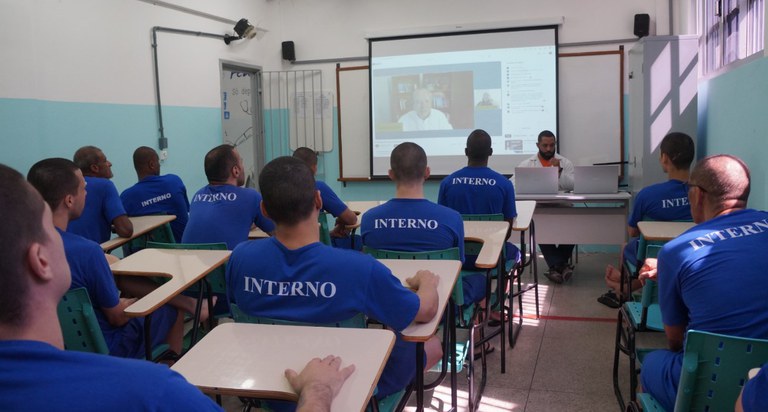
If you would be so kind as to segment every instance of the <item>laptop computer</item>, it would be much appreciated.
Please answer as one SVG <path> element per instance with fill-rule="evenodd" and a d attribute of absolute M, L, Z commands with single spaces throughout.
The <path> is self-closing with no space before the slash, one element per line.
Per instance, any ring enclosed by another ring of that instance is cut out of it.
<path fill-rule="evenodd" d="M 574 166 L 574 188 L 573 192 L 576 194 L 599 194 L 616 193 L 618 189 L 618 166 L 614 165 L 602 165 L 598 166 Z"/>
<path fill-rule="evenodd" d="M 516 194 L 557 194 L 558 190 L 558 168 L 554 167 L 516 167 L 514 176 L 515 190 Z"/>

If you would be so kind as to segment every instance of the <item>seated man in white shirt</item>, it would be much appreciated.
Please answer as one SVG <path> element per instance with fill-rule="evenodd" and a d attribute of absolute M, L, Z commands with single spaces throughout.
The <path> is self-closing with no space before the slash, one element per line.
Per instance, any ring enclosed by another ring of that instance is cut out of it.
<path fill-rule="evenodd" d="M 442 112 L 433 108 L 433 97 L 430 91 L 422 88 L 414 91 L 413 96 L 413 109 L 399 118 L 398 123 L 402 124 L 402 131 L 408 131 L 431 130 L 444 130 L 453 129 L 446 115 Z"/>

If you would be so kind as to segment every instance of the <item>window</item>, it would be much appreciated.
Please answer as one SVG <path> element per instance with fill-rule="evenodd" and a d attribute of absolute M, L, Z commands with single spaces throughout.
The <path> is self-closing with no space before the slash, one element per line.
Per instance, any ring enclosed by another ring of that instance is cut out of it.
<path fill-rule="evenodd" d="M 703 34 L 700 41 L 700 58 L 702 75 L 712 73 L 731 63 L 745 58 L 763 50 L 764 46 L 764 23 L 765 13 L 764 4 L 765 0 L 697 0 L 698 10 L 699 33 Z"/>

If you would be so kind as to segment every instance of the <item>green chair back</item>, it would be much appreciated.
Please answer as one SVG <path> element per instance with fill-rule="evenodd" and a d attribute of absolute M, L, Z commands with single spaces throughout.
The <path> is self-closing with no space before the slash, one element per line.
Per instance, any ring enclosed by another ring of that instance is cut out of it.
<path fill-rule="evenodd" d="M 82 288 L 77 288 L 68 291 L 62 298 L 57 307 L 57 312 L 63 335 L 65 349 L 69 350 L 105 354 L 110 353 L 108 349 L 86 289 Z"/>
<path fill-rule="evenodd" d="M 320 212 L 318 219 L 320 227 L 320 240 L 323 244 L 331 246 L 332 244 L 330 236 L 330 231 L 328 223 L 328 212 Z"/>
<path fill-rule="evenodd" d="M 295 326 L 308 326 L 331 327 L 354 328 L 366 328 L 366 317 L 362 314 L 358 314 L 351 318 L 336 322 L 319 324 L 317 323 L 290 321 L 251 315 L 244 312 L 235 303 L 231 303 L 230 307 L 234 321 L 238 323 L 246 323 Z"/>
<path fill-rule="evenodd" d="M 166 223 L 143 235 L 131 240 L 128 244 L 123 247 L 124 257 L 148 247 L 146 242 L 177 243 L 169 223 Z"/>
<path fill-rule="evenodd" d="M 500 212 L 496 214 L 462 214 L 461 216 L 463 221 L 504 221 L 504 216 Z"/>
<path fill-rule="evenodd" d="M 735 402 L 747 378 L 747 374 L 750 369 L 762 366 L 768 359 L 768 340 L 745 338 L 693 330 L 689 330 L 687 334 L 681 374 L 674 411 L 720 411 L 733 410 Z M 659 409 L 656 402 L 649 394 L 639 394 L 640 403 L 649 407 L 643 410 Z"/>

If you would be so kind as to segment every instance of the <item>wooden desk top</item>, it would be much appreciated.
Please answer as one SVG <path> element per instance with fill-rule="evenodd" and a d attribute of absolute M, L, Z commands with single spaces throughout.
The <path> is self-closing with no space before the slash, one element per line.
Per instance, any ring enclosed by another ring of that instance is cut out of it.
<path fill-rule="evenodd" d="M 111 265 L 112 272 L 116 275 L 149 276 L 169 277 L 170 280 L 125 309 L 127 315 L 133 317 L 146 316 L 173 298 L 216 268 L 227 261 L 232 251 L 226 250 L 177 250 L 155 249 L 143 249 Z"/>
<path fill-rule="evenodd" d="M 440 277 L 438 288 L 439 302 L 437 315 L 429 323 L 413 323 L 401 332 L 405 341 L 425 342 L 434 335 L 442 317 L 443 312 L 450 297 L 461 268 L 461 262 L 457 260 L 412 260 L 380 259 L 379 261 L 390 269 L 397 278 L 405 285 L 405 279 L 409 278 L 415 275 L 418 270 L 427 270 L 431 271 Z"/>
<path fill-rule="evenodd" d="M 516 200 L 516 206 L 517 216 L 513 222 L 512 230 L 517 231 L 526 231 L 530 226 L 531 220 L 536 207 L 536 200 Z"/>
<path fill-rule="evenodd" d="M 316 357 L 323 358 L 330 354 L 342 357 L 342 367 L 354 363 L 356 369 L 347 380 L 334 400 L 331 412 L 363 411 L 372 394 L 395 340 L 394 332 L 383 329 L 359 329 L 229 323 L 224 323 L 215 328 L 174 364 L 172 368 L 205 393 L 297 401 L 297 396 L 284 376 L 284 370 L 290 368 L 300 372 L 309 360 Z"/>
<path fill-rule="evenodd" d="M 268 238 L 270 234 L 268 234 L 261 229 L 257 227 L 255 227 L 249 231 L 248 238 L 251 239 L 255 239 Z"/>
<path fill-rule="evenodd" d="M 133 226 L 133 234 L 130 238 L 118 237 L 109 240 L 101 244 L 102 250 L 106 252 L 109 252 L 127 243 L 131 240 L 143 235 L 164 224 L 172 221 L 176 219 L 176 215 L 151 215 L 145 216 L 128 217 Z"/>
<path fill-rule="evenodd" d="M 480 242 L 482 243 L 482 247 L 475 263 L 475 267 L 487 269 L 496 267 L 503 248 L 505 244 L 507 232 L 509 227 L 509 222 L 505 221 L 464 221 L 464 230 L 465 240 Z"/>
<path fill-rule="evenodd" d="M 359 227 L 361 223 L 363 214 L 369 210 L 375 207 L 387 202 L 386 200 L 376 201 L 351 201 L 346 203 L 349 209 L 356 213 L 357 217 L 357 222 L 353 225 L 348 225 L 347 228 L 351 229 L 355 229 Z"/>
<path fill-rule="evenodd" d="M 659 241 L 668 241 L 678 236 L 695 225 L 693 222 L 673 222 L 651 221 L 638 221 L 638 227 L 641 233 L 646 240 Z"/>

